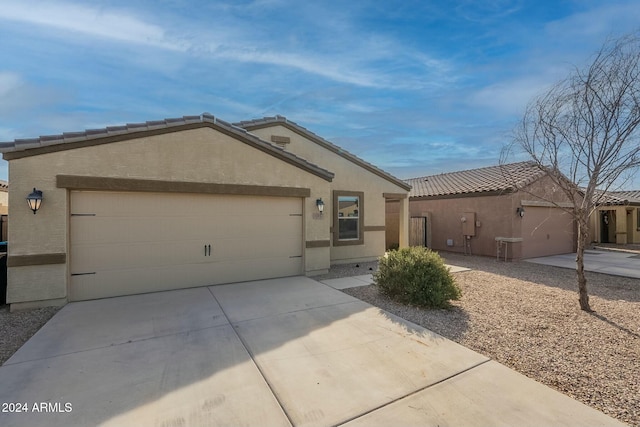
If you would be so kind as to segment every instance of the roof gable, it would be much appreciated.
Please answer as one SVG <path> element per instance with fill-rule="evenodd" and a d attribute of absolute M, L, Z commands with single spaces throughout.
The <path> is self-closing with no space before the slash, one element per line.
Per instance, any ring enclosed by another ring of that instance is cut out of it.
<path fill-rule="evenodd" d="M 273 117 L 266 117 L 259 119 L 238 122 L 233 124 L 249 131 L 277 126 L 282 126 L 321 146 L 331 152 L 388 181 L 408 191 L 412 187 L 405 182 L 384 171 L 325 139 L 292 121 L 283 116 L 278 115 Z"/>
<path fill-rule="evenodd" d="M 12 142 L 0 143 L 0 150 L 5 160 L 10 160 L 55 152 L 105 144 L 205 127 L 211 128 L 286 162 L 329 181 L 335 177 L 333 173 L 314 164 L 269 142 L 263 140 L 241 128 L 219 119 L 207 112 L 199 116 L 187 116 L 162 120 L 108 127 L 77 132 L 72 132 L 29 139 L 17 139 Z"/>
<path fill-rule="evenodd" d="M 443 197 L 457 195 L 478 195 L 515 192 L 516 188 L 530 184 L 544 176 L 545 172 L 530 162 L 521 162 L 496 166 L 440 174 L 408 179 L 407 181 L 412 187 L 409 197 Z"/>

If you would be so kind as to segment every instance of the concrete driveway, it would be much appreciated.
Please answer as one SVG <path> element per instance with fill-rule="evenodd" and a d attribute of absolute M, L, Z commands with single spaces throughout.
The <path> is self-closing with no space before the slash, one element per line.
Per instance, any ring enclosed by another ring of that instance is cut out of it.
<path fill-rule="evenodd" d="M 596 250 L 585 250 L 584 260 L 585 270 L 588 271 L 612 275 L 634 278 L 640 278 L 640 254 L 628 252 L 623 252 Z M 573 269 L 575 270 L 576 266 L 576 253 L 566 254 L 527 259 L 524 261 L 535 263 Z"/>
<path fill-rule="evenodd" d="M 58 313 L 0 369 L 0 400 L 10 412 L 0 412 L 1 426 L 267 426 L 482 425 L 564 425 L 587 426 L 623 424 L 457 344 L 349 296 L 329 286 L 302 276 L 204 288 L 197 288 L 68 304 Z"/>

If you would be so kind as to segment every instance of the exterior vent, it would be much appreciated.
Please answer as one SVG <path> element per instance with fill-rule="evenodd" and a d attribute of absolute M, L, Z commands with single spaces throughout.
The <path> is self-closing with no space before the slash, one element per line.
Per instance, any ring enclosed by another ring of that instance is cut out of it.
<path fill-rule="evenodd" d="M 275 143 L 277 145 L 281 148 L 286 148 L 286 145 L 290 143 L 290 137 L 273 135 L 271 137 L 271 142 Z"/>

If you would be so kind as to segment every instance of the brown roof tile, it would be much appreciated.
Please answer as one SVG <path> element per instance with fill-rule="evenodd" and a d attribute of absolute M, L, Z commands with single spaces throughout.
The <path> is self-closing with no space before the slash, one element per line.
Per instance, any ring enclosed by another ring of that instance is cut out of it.
<path fill-rule="evenodd" d="M 512 192 L 518 187 L 529 184 L 542 177 L 545 172 L 530 162 L 520 162 L 508 164 L 427 176 L 405 180 L 412 186 L 410 197 L 430 197 L 489 192 Z"/>

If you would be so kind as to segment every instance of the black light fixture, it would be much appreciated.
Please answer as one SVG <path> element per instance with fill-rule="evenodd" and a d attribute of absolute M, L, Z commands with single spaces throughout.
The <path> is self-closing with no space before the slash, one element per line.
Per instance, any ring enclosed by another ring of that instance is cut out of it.
<path fill-rule="evenodd" d="M 41 205 L 43 197 L 42 195 L 42 191 L 38 190 L 35 188 L 33 188 L 33 192 L 27 196 L 27 198 L 26 199 L 29 207 L 33 212 L 35 216 L 36 213 L 39 209 Z"/>
<path fill-rule="evenodd" d="M 516 212 L 521 218 L 524 217 L 525 211 L 524 207 L 517 207 Z"/>
<path fill-rule="evenodd" d="M 322 199 L 320 198 L 319 197 L 316 201 L 316 205 L 320 214 L 322 214 L 324 210 L 324 203 Z"/>

